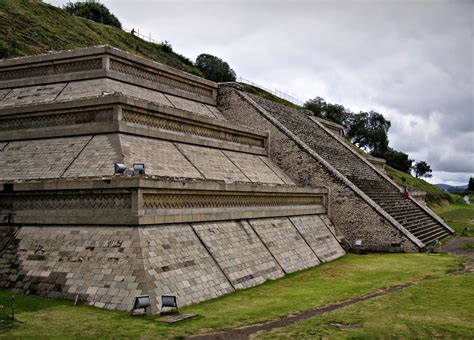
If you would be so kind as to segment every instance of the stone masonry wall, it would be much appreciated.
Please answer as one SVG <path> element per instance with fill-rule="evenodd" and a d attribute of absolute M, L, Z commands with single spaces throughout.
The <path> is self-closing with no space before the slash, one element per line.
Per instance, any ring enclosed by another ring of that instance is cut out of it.
<path fill-rule="evenodd" d="M 268 120 L 253 106 L 247 101 L 242 99 L 237 90 L 231 87 L 225 86 L 219 88 L 218 107 L 228 120 L 237 124 L 254 128 L 263 131 L 270 131 L 270 158 L 297 183 L 302 184 L 309 181 L 310 184 L 327 186 L 330 190 L 331 219 L 335 226 L 351 244 L 357 239 L 363 239 L 366 245 L 375 250 L 383 250 L 393 244 L 399 244 L 404 251 L 409 252 L 418 251 L 417 246 L 389 222 L 360 196 L 332 173 L 320 162 L 273 123 Z"/>
<path fill-rule="evenodd" d="M 130 311 L 136 295 L 150 294 L 153 312 L 160 311 L 160 295 L 177 295 L 179 307 L 217 297 L 239 289 L 255 286 L 267 280 L 281 277 L 286 273 L 320 264 L 315 254 L 326 254 L 329 248 L 339 256 L 343 256 L 344 252 L 334 237 L 319 243 L 313 241 L 314 237 L 303 231 L 301 235 L 293 224 L 286 219 L 257 219 L 206 223 L 176 224 L 141 227 L 87 226 L 33 226 L 13 227 L 0 224 L 0 287 L 9 289 L 17 293 L 33 294 L 50 298 L 75 299 L 97 307 Z M 307 230 L 319 230 L 318 215 L 307 215 L 305 220 Z M 327 228 L 316 232 L 320 235 L 330 233 Z"/>

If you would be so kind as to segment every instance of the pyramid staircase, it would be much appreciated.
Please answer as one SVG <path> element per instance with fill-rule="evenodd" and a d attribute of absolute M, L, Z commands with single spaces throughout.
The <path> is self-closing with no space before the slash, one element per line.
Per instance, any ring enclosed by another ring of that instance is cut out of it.
<path fill-rule="evenodd" d="M 356 187 L 361 192 L 357 195 L 366 196 L 373 207 L 377 209 L 381 209 L 399 224 L 397 228 L 401 227 L 417 240 L 417 245 L 421 250 L 431 242 L 453 234 L 453 230 L 445 224 L 442 220 L 426 207 L 412 199 L 406 201 L 401 188 L 395 183 L 382 171 L 378 169 L 344 142 L 342 138 L 322 124 L 307 111 L 290 108 L 255 95 L 246 93 L 240 88 L 240 97 L 256 109 L 275 125 L 280 125 L 280 130 L 286 130 L 285 134 L 294 140 L 298 139 L 301 146 L 307 146 L 327 163 L 330 171 L 347 183 Z M 240 87 L 229 84 L 224 86 L 234 91 Z M 227 105 L 226 100 L 221 101 Z M 225 116 L 231 117 L 232 113 Z"/>

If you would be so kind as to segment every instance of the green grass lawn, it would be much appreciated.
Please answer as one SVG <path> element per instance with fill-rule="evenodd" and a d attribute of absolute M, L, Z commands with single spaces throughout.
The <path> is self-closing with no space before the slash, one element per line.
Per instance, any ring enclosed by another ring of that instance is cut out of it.
<path fill-rule="evenodd" d="M 426 339 L 439 338 L 470 339 L 474 338 L 474 296 L 474 273 L 463 275 L 453 275 L 423 282 L 415 286 L 407 288 L 401 291 L 342 308 L 333 312 L 311 318 L 287 327 L 273 330 L 269 332 L 261 333 L 258 338 L 292 338 L 296 339 L 313 338 L 324 338 L 333 339 L 350 338 L 354 339 L 363 338 L 367 339 L 375 338 L 380 339 L 409 338 Z"/>
<path fill-rule="evenodd" d="M 466 205 L 468 204 L 453 204 L 445 206 L 437 207 L 433 209 L 449 226 L 455 230 L 457 235 L 461 235 L 462 230 L 467 226 L 470 228 L 470 232 L 468 236 L 474 237 L 474 224 L 470 224 L 470 221 L 474 220 L 474 204 Z"/>
<path fill-rule="evenodd" d="M 126 313 L 99 309 L 87 306 L 73 306 L 73 302 L 61 300 L 47 300 L 31 296 L 16 295 L 16 322 L 8 322 L 8 315 L 10 308 L 10 292 L 0 290 L 0 305 L 4 306 L 0 311 L 0 337 L 117 337 L 176 337 L 233 328 L 257 323 L 342 300 L 347 299 L 430 275 L 435 278 L 443 278 L 449 272 L 461 269 L 462 259 L 446 255 L 432 256 L 425 254 L 375 254 L 366 256 L 348 255 L 335 261 L 284 277 L 253 288 L 240 291 L 203 303 L 183 308 L 180 312 L 191 312 L 199 314 L 198 318 L 171 325 L 167 325 L 157 322 L 157 316 L 145 317 L 131 317 Z"/>

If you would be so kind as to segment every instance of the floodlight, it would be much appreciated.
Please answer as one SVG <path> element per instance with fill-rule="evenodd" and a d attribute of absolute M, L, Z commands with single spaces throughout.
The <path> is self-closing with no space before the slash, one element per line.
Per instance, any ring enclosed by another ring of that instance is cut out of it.
<path fill-rule="evenodd" d="M 168 295 L 163 295 L 161 296 L 162 300 L 162 307 L 168 307 L 177 308 L 177 300 L 176 296 Z"/>
<path fill-rule="evenodd" d="M 134 163 L 133 166 L 133 171 L 135 175 L 144 175 L 145 173 L 145 164 L 143 163 Z"/>
<path fill-rule="evenodd" d="M 114 174 L 123 174 L 126 169 L 127 169 L 125 165 L 122 163 L 115 163 L 114 166 Z"/>
<path fill-rule="evenodd" d="M 359 239 L 355 241 L 353 248 L 354 253 L 359 254 L 365 254 L 367 253 L 365 247 L 363 245 L 363 240 L 361 239 Z"/>
<path fill-rule="evenodd" d="M 134 312 L 138 309 L 144 309 L 144 314 L 149 314 L 151 311 L 151 305 L 149 295 L 140 295 L 135 297 L 134 305 L 131 312 L 132 315 L 139 315 Z"/>

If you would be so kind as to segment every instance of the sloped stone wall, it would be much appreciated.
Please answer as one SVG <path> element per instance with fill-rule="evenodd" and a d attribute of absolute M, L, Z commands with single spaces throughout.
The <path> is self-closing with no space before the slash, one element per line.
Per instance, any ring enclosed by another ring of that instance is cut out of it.
<path fill-rule="evenodd" d="M 178 296 L 179 307 L 214 298 L 233 291 L 258 285 L 269 279 L 279 278 L 291 272 L 320 264 L 316 254 L 326 261 L 328 252 L 336 252 L 331 259 L 343 256 L 344 252 L 334 237 L 322 240 L 321 235 L 331 234 L 328 229 L 318 222 L 318 215 L 308 215 L 303 218 L 306 230 L 296 227 L 300 220 L 291 223 L 289 218 L 240 220 L 186 224 L 174 224 L 142 227 L 88 226 L 31 226 L 15 227 L 0 225 L 0 287 L 9 289 L 17 293 L 33 294 L 50 298 L 62 298 L 80 301 L 97 307 L 121 310 L 131 310 L 135 296 L 143 294 L 150 295 L 153 312 L 160 311 L 160 296 L 169 294 Z M 318 232 L 319 242 L 314 242 L 313 232 Z"/>

